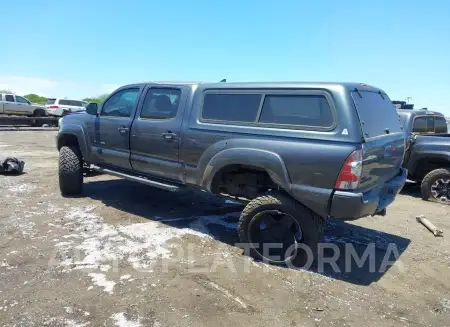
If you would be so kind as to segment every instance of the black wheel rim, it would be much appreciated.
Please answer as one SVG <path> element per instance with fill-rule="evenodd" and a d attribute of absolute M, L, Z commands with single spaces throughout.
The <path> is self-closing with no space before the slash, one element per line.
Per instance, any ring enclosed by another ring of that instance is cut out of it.
<path fill-rule="evenodd" d="M 440 201 L 448 203 L 450 202 L 450 179 L 442 178 L 440 178 L 435 181 L 431 186 L 431 193 L 434 198 Z"/>
<path fill-rule="evenodd" d="M 253 248 L 259 255 L 264 260 L 275 263 L 284 263 L 292 261 L 295 257 L 297 253 L 296 244 L 301 243 L 303 239 L 303 235 L 302 230 L 298 222 L 289 214 L 275 210 L 268 210 L 259 213 L 254 217 L 249 225 L 248 238 Z"/>

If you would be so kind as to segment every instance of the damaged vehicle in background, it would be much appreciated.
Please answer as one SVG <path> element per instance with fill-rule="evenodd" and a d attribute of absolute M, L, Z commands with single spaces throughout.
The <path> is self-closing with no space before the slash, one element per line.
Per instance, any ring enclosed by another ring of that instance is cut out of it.
<path fill-rule="evenodd" d="M 306 83 L 294 82 L 262 83 L 159 83 L 151 82 L 123 86 L 111 94 L 101 105 L 90 103 L 85 113 L 68 115 L 62 119 L 57 137 L 57 147 L 59 151 L 59 184 L 61 193 L 66 196 L 80 194 L 83 188 L 83 165 L 89 165 L 91 169 L 173 192 L 188 189 L 202 189 L 214 194 L 248 201 L 239 219 L 238 230 L 240 242 L 250 244 L 252 256 L 274 263 L 289 263 L 302 266 L 312 256 L 316 256 L 326 217 L 348 220 L 374 215 L 384 215 L 406 181 L 407 171 L 402 167 L 405 139 L 396 110 L 384 91 L 366 84 L 352 83 Z M 310 252 L 298 248 L 300 244 L 309 247 Z M 265 247 L 272 242 L 280 247 Z"/>

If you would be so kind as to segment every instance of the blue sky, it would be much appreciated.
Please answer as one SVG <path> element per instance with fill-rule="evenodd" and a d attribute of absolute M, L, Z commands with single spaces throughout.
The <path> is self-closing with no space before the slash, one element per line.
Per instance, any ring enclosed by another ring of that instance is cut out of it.
<path fill-rule="evenodd" d="M 49 96 L 85 97 L 111 91 L 117 86 L 133 82 L 151 80 L 187 80 L 218 81 L 224 77 L 229 81 L 344 81 L 365 82 L 382 88 L 394 99 L 403 100 L 409 96 L 416 106 L 443 111 L 450 117 L 450 106 L 448 96 L 450 92 L 450 0 L 419 1 L 301 1 L 230 0 L 224 1 L 203 0 L 179 1 L 132 0 L 124 1 L 95 1 L 17 0 L 4 2 L 1 7 L 3 31 L 0 49 L 0 89 L 7 88 L 19 93 L 33 92 Z"/>

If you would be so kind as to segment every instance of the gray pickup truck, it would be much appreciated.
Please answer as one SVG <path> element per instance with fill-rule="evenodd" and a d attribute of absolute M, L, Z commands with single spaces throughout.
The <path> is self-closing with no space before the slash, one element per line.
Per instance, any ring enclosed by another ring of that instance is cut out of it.
<path fill-rule="evenodd" d="M 0 94 L 0 114 L 13 115 L 22 115 L 38 117 L 46 116 L 46 114 L 44 106 L 39 104 L 33 104 L 27 99 L 23 97 L 17 95 L 11 94 Z"/>
<path fill-rule="evenodd" d="M 61 120 L 57 137 L 57 147 L 60 152 L 59 167 L 59 185 L 63 196 L 82 193 L 84 167 L 173 192 L 189 189 L 203 189 L 215 194 L 249 201 L 239 218 L 238 231 L 241 242 L 250 244 L 250 252 L 253 256 L 275 263 L 295 262 L 301 264 L 317 253 L 317 245 L 321 237 L 325 218 L 355 219 L 371 215 L 383 215 L 406 181 L 407 171 L 402 167 L 405 145 L 405 136 L 400 125 L 399 117 L 388 96 L 381 90 L 366 84 L 348 83 L 145 83 L 123 86 L 111 94 L 101 105 L 90 103 L 84 113 L 68 115 Z"/>
<path fill-rule="evenodd" d="M 425 110 L 408 110 L 400 109 L 398 112 L 403 125 L 407 140 L 405 159 L 403 165 L 408 171 L 408 178 L 421 184 L 422 199 L 446 204 L 450 204 L 450 136 L 445 118 L 443 114 L 437 112 Z"/>

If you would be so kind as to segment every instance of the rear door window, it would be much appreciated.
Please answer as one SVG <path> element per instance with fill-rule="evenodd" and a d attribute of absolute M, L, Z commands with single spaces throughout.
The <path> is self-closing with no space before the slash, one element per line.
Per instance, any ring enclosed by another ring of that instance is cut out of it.
<path fill-rule="evenodd" d="M 151 88 L 147 92 L 141 112 L 140 117 L 147 119 L 167 119 L 174 118 L 177 114 L 180 100 L 181 96 L 181 90 L 175 89 Z"/>
<path fill-rule="evenodd" d="M 5 95 L 5 101 L 8 102 L 15 102 L 14 97 L 13 95 Z"/>
<path fill-rule="evenodd" d="M 68 106 L 70 105 L 70 101 L 68 100 L 61 99 L 60 101 L 59 99 L 59 105 L 64 105 Z"/>
<path fill-rule="evenodd" d="M 364 137 L 369 138 L 393 133 L 402 132 L 398 113 L 397 113 L 396 109 L 387 95 L 374 92 L 360 90 L 359 92 L 353 91 L 351 94 L 357 110 L 361 125 Z"/>
<path fill-rule="evenodd" d="M 262 94 L 227 94 L 205 93 L 202 111 L 202 119 L 209 120 L 239 122 L 255 122 L 256 120 Z"/>
<path fill-rule="evenodd" d="M 81 101 L 75 100 L 70 100 L 71 106 L 83 107 L 83 105 Z"/>
<path fill-rule="evenodd" d="M 266 95 L 260 117 L 259 122 L 264 123 L 318 127 L 331 127 L 333 124 L 333 118 L 330 107 L 324 95 Z"/>

